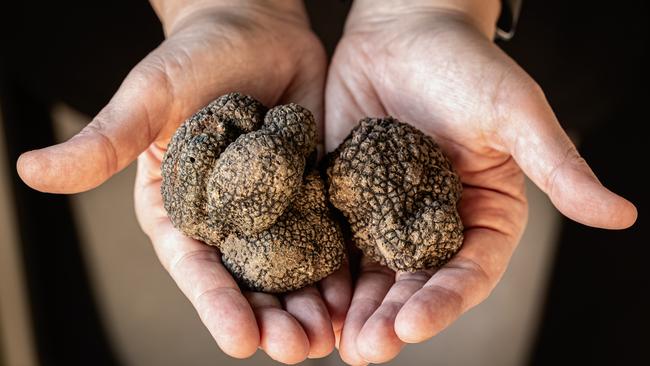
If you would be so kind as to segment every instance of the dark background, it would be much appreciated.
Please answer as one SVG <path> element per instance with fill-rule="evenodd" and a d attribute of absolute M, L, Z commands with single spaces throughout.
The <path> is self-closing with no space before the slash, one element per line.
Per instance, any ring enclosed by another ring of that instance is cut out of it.
<path fill-rule="evenodd" d="M 499 44 L 541 84 L 562 125 L 580 142 L 580 152 L 608 187 L 633 201 L 639 209 L 639 221 L 626 231 L 609 231 L 587 228 L 565 219 L 537 342 L 530 356 L 530 364 L 547 365 L 565 361 L 595 364 L 648 364 L 646 347 L 650 339 L 647 292 L 650 287 L 648 246 L 650 242 L 645 214 L 648 185 L 641 176 L 648 166 L 647 137 L 643 132 L 648 128 L 648 45 L 650 14 L 646 1 L 608 2 L 548 0 L 544 1 L 525 0 L 515 39 Z M 20 152 L 54 143 L 49 107 L 59 100 L 86 114 L 94 116 L 109 99 L 131 67 L 163 39 L 160 24 L 146 1 L 121 0 L 100 2 L 66 1 L 1 5 L 0 95 L 8 153 L 13 165 Z M 66 197 L 36 193 L 23 186 L 13 169 L 4 173 L 12 176 L 23 259 L 26 265 L 31 313 L 34 320 L 38 357 L 43 365 L 103 364 L 113 365 L 118 363 L 104 333 L 90 288 Z M 314 27 L 331 55 L 351 2 L 306 0 Z M 39 246 L 44 240 L 54 240 L 65 245 Z"/>

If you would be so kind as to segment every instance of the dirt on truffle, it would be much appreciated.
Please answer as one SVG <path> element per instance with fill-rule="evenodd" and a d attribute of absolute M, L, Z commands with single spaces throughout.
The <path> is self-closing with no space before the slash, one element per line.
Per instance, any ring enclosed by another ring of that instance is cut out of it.
<path fill-rule="evenodd" d="M 312 114 L 306 109 L 296 104 L 278 106 L 269 110 L 253 98 L 232 92 L 219 98 L 198 112 L 181 125 L 172 138 L 162 164 L 162 182 L 161 191 L 165 207 L 173 224 L 186 235 L 218 247 L 221 251 L 223 263 L 240 283 L 254 290 L 269 292 L 284 292 L 304 287 L 325 277 L 340 267 L 344 252 L 341 233 L 326 204 L 324 184 L 318 173 L 306 166 L 307 157 L 315 150 L 316 128 Z"/>
<path fill-rule="evenodd" d="M 363 119 L 340 146 L 330 155 L 328 170 L 328 192 L 331 203 L 342 212 L 349 222 L 354 242 L 366 256 L 396 271 L 413 271 L 439 267 L 448 261 L 461 247 L 463 240 L 463 226 L 456 207 L 461 197 L 462 185 L 449 160 L 432 138 L 413 127 L 390 117 Z"/>

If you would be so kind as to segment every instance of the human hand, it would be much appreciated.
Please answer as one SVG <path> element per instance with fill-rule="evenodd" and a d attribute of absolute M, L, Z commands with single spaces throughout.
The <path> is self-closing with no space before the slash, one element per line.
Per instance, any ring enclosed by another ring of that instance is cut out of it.
<path fill-rule="evenodd" d="M 298 0 L 256 1 L 215 0 L 203 1 L 160 1 L 152 2 L 164 25 L 166 40 L 132 70 L 109 103 L 82 132 L 65 143 L 26 153 L 20 157 L 17 168 L 22 179 L 33 188 L 46 192 L 73 193 L 94 188 L 130 163 L 139 155 L 135 192 L 136 213 L 143 229 L 150 238 L 161 262 L 196 309 L 201 319 L 223 351 L 234 357 L 248 357 L 260 347 L 276 360 L 287 363 L 299 362 L 307 357 L 321 357 L 331 353 L 335 342 L 333 327 L 340 330 L 349 301 L 350 291 L 345 268 L 313 286 L 281 296 L 241 291 L 222 263 L 216 249 L 184 236 L 172 226 L 163 207 L 160 190 L 160 163 L 169 139 L 181 122 L 216 97 L 231 91 L 239 91 L 250 95 L 270 106 L 280 103 L 296 102 L 310 109 L 318 122 L 322 121 L 322 94 L 326 62 L 322 46 L 310 29 L 302 3 Z"/>
<path fill-rule="evenodd" d="M 538 85 L 491 41 L 499 6 L 497 0 L 374 2 L 370 0 L 356 0 L 348 19 L 344 36 L 337 48 L 329 73 L 326 90 L 326 149 L 333 150 L 362 117 L 391 115 L 410 123 L 432 136 L 449 155 L 463 182 L 464 190 L 459 209 L 465 228 L 465 241 L 460 251 L 448 264 L 437 270 L 408 273 L 395 273 L 387 268 L 362 258 L 351 304 L 343 327 L 339 350 L 344 361 L 351 364 L 386 362 L 396 356 L 404 344 L 426 341 L 449 325 L 463 313 L 486 298 L 503 274 L 525 226 L 527 206 L 524 190 L 524 173 L 544 191 L 563 214 L 586 225 L 612 229 L 626 228 L 636 220 L 636 209 L 631 203 L 609 191 L 601 185 L 560 126 Z"/>

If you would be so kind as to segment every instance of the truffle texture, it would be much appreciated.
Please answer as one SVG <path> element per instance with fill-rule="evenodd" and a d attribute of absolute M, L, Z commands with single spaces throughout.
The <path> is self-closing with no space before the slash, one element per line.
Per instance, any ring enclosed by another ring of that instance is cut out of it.
<path fill-rule="evenodd" d="M 340 267 L 344 251 L 341 233 L 327 206 L 323 181 L 316 171 L 307 167 L 307 158 L 314 151 L 316 144 L 316 128 L 312 114 L 306 109 L 296 104 L 278 106 L 268 110 L 253 98 L 232 92 L 217 99 L 191 117 L 181 125 L 172 138 L 162 162 L 162 182 L 161 191 L 165 207 L 172 222 L 184 234 L 219 248 L 225 265 L 239 282 L 251 289 L 269 292 L 284 292 L 304 287 L 325 277 Z"/>
<path fill-rule="evenodd" d="M 328 192 L 331 203 L 342 212 L 349 222 L 354 242 L 368 257 L 396 271 L 412 271 L 439 267 L 448 261 L 461 247 L 463 240 L 463 227 L 456 206 L 461 197 L 462 185 L 450 162 L 433 139 L 415 128 L 390 117 L 380 119 L 364 118 L 330 157 L 328 168 Z"/>

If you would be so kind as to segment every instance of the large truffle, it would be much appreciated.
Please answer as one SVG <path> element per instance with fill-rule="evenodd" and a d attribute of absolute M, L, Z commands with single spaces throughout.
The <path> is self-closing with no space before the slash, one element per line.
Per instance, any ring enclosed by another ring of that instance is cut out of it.
<path fill-rule="evenodd" d="M 349 222 L 354 242 L 368 257 L 397 271 L 413 271 L 441 266 L 460 249 L 463 239 L 463 227 L 456 206 L 461 196 L 462 185 L 450 162 L 433 139 L 415 128 L 390 117 L 380 119 L 370 118 L 363 119 L 331 156 L 328 168 L 328 192 L 331 203 L 342 212 Z"/>
<path fill-rule="evenodd" d="M 296 104 L 278 106 L 269 110 L 253 98 L 232 92 L 217 99 L 191 117 L 181 125 L 172 138 L 162 163 L 162 182 L 161 191 L 165 207 L 173 224 L 186 235 L 218 247 L 222 255 L 223 263 L 240 283 L 252 289 L 269 292 L 282 292 L 297 289 L 318 281 L 340 267 L 344 251 L 340 230 L 331 217 L 326 201 L 324 184 L 319 174 L 311 168 L 306 168 L 308 156 L 315 150 L 316 129 L 312 114 L 306 109 Z"/>

